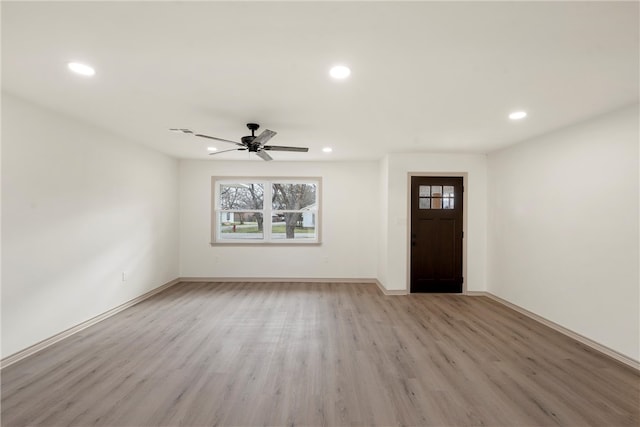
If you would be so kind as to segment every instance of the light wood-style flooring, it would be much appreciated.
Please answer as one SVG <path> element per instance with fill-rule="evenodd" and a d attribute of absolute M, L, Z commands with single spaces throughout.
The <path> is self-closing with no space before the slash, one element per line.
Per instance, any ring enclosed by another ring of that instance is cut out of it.
<path fill-rule="evenodd" d="M 640 426 L 640 376 L 634 371 L 488 298 L 453 295 L 384 296 L 373 284 L 265 283 L 182 283 L 36 354 L 2 370 L 2 426 L 261 426 Z"/>

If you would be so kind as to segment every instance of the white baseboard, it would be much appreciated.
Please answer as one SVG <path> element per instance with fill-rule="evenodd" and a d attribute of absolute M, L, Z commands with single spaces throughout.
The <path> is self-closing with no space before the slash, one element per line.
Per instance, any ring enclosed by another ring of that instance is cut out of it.
<path fill-rule="evenodd" d="M 375 282 L 378 287 L 383 294 L 387 296 L 407 295 L 408 294 L 407 290 L 388 290 L 383 286 L 381 282 L 376 279 Z"/>
<path fill-rule="evenodd" d="M 101 314 L 48 338 L 0 360 L 0 370 L 42 350 L 62 340 L 91 326 L 151 297 L 152 296 L 180 282 L 180 279 L 175 279 L 144 294 L 137 297 Z"/>
<path fill-rule="evenodd" d="M 182 282 L 210 282 L 214 283 L 227 282 L 237 283 L 235 282 L 260 283 L 274 283 L 278 282 L 283 283 L 377 283 L 376 278 L 298 278 L 248 277 L 182 277 L 178 279 Z"/>
<path fill-rule="evenodd" d="M 484 291 L 466 291 L 464 295 L 471 296 L 485 296 L 489 297 L 489 293 Z"/>
<path fill-rule="evenodd" d="M 640 362 L 635 360 L 612 349 L 588 338 L 558 324 L 534 313 L 517 305 L 499 297 L 489 292 L 481 291 L 470 291 L 465 295 L 472 296 L 485 296 L 516 311 L 565 335 L 601 353 L 640 372 Z"/>

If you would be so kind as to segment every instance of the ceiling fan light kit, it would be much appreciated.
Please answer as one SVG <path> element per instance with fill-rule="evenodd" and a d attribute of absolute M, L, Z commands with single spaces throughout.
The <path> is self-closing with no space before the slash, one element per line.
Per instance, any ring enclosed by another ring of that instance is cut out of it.
<path fill-rule="evenodd" d="M 234 151 L 248 151 L 251 153 L 256 153 L 256 155 L 266 161 L 274 160 L 266 151 L 279 151 L 302 152 L 308 152 L 308 147 L 302 147 L 276 146 L 265 145 L 267 141 L 274 137 L 277 133 L 268 129 L 266 129 L 256 137 L 255 132 L 260 126 L 256 123 L 247 123 L 247 127 L 251 132 L 251 136 L 243 136 L 239 142 L 229 140 L 197 133 L 189 129 L 179 128 L 168 129 L 173 132 L 191 134 L 195 136 L 233 144 L 242 148 L 236 148 L 212 152 L 208 155 L 216 155 L 227 152 Z"/>

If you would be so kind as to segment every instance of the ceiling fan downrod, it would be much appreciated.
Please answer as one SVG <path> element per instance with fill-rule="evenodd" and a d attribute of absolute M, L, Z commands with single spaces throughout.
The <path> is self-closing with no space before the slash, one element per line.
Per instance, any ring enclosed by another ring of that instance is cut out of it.
<path fill-rule="evenodd" d="M 247 123 L 247 125 L 246 125 L 251 131 L 251 136 L 254 137 L 255 137 L 255 131 L 260 127 L 259 124 L 255 123 Z"/>

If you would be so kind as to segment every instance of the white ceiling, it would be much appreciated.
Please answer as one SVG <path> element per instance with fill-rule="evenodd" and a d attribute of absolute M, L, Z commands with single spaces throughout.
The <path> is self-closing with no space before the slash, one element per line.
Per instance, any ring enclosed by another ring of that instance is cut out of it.
<path fill-rule="evenodd" d="M 209 144 L 207 140 L 168 132 L 168 128 L 181 127 L 235 141 L 248 133 L 244 123 L 254 121 L 279 133 L 270 144 L 309 146 L 309 153 L 271 153 L 276 160 L 321 160 L 374 159 L 393 152 L 487 152 L 638 101 L 639 45 L 638 2 L 217 2 L 2 2 L 2 7 L 2 86 L 5 91 L 88 122 L 180 158 L 245 159 L 248 154 L 235 152 L 208 157 L 206 147 L 232 148 L 224 143 Z M 92 79 L 79 77 L 68 72 L 66 63 L 73 60 L 89 63 L 98 71 Z M 336 62 L 350 65 L 353 75 L 346 81 L 332 81 L 327 70 Z M 525 109 L 530 115 L 520 123 L 507 120 L 508 112 Z M 331 145 L 335 152 L 326 155 L 320 148 Z"/>

